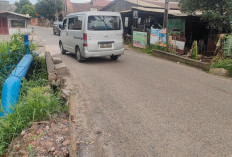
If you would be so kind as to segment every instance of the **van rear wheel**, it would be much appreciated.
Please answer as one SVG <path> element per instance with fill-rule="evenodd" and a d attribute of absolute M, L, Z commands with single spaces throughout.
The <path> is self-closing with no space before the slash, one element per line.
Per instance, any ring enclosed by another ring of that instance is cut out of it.
<path fill-rule="evenodd" d="M 77 46 L 76 48 L 76 58 L 79 63 L 83 62 L 84 59 L 81 55 L 80 50 Z"/>
<path fill-rule="evenodd" d="M 118 56 L 110 56 L 110 57 L 112 61 L 116 61 L 118 58 Z"/>
<path fill-rule="evenodd" d="M 66 54 L 66 52 L 63 48 L 62 42 L 60 42 L 59 45 L 61 54 L 64 54 L 62 55 Z"/>

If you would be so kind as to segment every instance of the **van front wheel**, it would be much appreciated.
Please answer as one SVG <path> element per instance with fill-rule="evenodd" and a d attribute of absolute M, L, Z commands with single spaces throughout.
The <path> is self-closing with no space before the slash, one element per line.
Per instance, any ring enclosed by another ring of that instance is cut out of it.
<path fill-rule="evenodd" d="M 81 63 L 84 59 L 81 55 L 80 50 L 77 46 L 76 51 L 76 57 L 77 61 Z"/>

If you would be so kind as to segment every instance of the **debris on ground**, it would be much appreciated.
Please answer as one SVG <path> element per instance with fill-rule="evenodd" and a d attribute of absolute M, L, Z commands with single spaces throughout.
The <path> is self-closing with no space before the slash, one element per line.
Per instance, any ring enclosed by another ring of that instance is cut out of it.
<path fill-rule="evenodd" d="M 9 150 L 6 156 L 21 156 L 25 157 L 32 156 L 68 156 L 69 138 L 69 125 L 68 116 L 64 114 L 54 119 L 52 119 L 48 120 L 50 121 L 34 122 L 30 128 L 23 130 L 19 136 L 13 141 L 9 147 Z"/>

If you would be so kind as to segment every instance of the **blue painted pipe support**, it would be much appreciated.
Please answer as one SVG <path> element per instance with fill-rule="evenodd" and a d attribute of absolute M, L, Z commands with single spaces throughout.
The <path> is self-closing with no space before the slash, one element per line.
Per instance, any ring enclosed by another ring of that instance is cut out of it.
<path fill-rule="evenodd" d="M 3 112 L 0 112 L 0 117 L 5 116 L 7 116 L 10 112 L 10 114 L 14 112 L 15 106 L 15 105 L 18 101 L 19 97 L 21 82 L 22 78 L 25 77 L 32 62 L 33 58 L 31 54 L 26 54 L 12 72 L 10 76 L 5 80 L 2 91 L 1 102 L 3 108 Z"/>
<path fill-rule="evenodd" d="M 29 54 L 30 50 L 29 49 L 29 39 L 27 38 L 29 38 L 28 34 L 24 34 L 24 42 L 26 49 L 26 54 Z"/>

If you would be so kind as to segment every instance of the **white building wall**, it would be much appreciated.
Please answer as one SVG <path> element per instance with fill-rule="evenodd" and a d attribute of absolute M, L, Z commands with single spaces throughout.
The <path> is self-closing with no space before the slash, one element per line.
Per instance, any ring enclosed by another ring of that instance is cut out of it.
<path fill-rule="evenodd" d="M 9 28 L 9 35 L 11 35 L 15 33 L 18 33 L 20 31 L 22 33 L 29 33 L 31 32 L 27 29 L 29 28 Z"/>
<path fill-rule="evenodd" d="M 8 21 L 9 35 L 11 35 L 20 31 L 22 33 L 30 33 L 28 28 L 27 27 L 27 23 L 26 18 L 21 17 L 12 15 L 8 16 Z M 24 20 L 25 22 L 25 26 L 23 29 L 22 27 L 18 28 L 13 28 L 11 25 L 11 21 L 13 20 Z"/>

